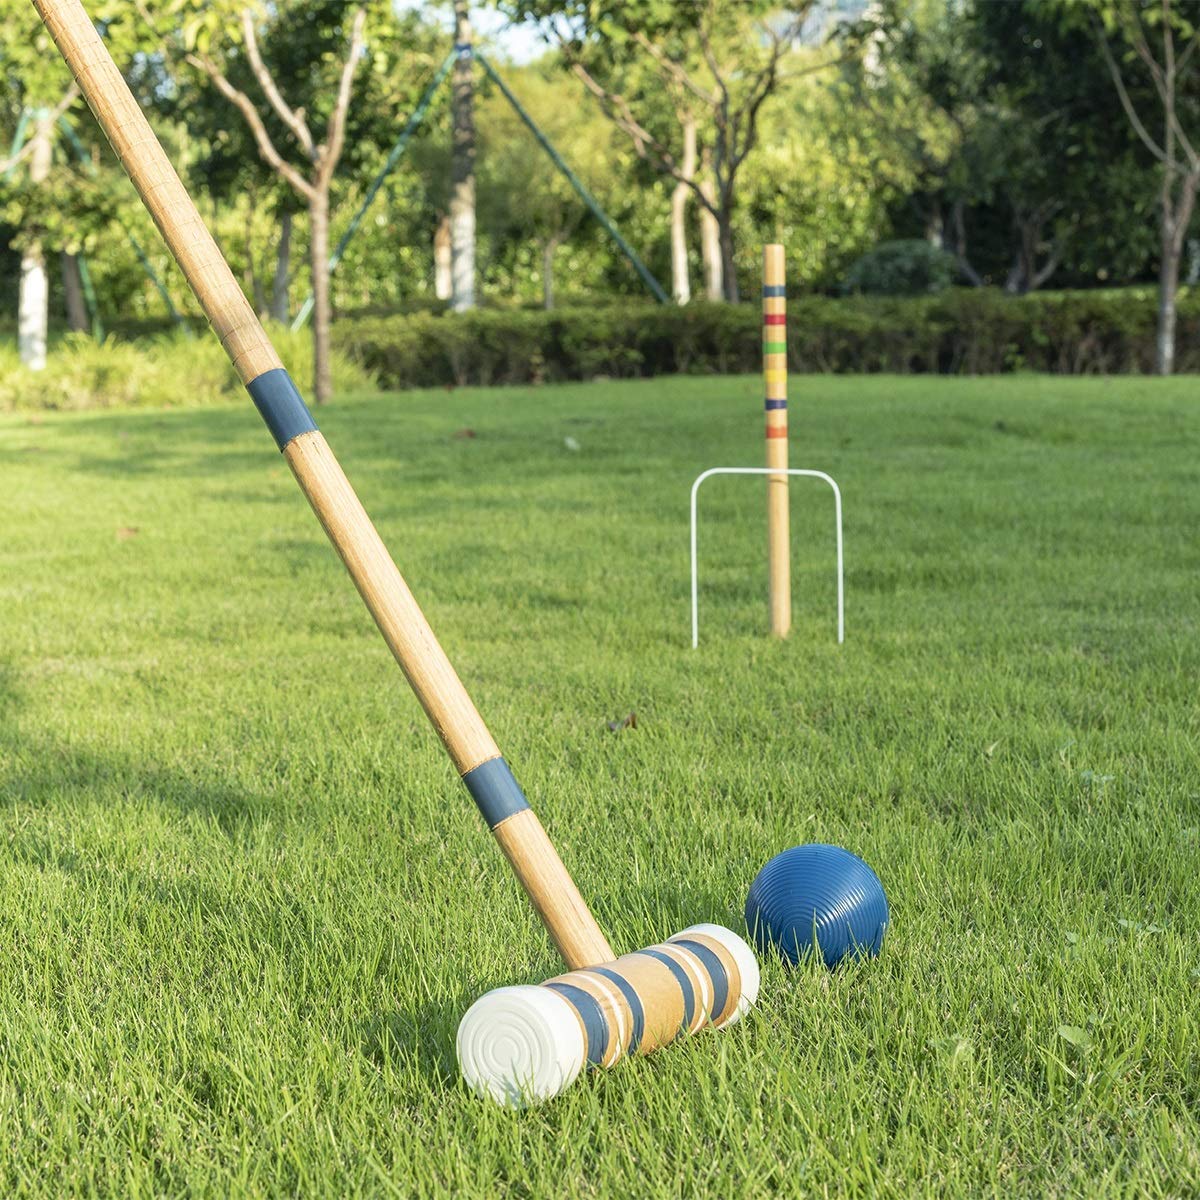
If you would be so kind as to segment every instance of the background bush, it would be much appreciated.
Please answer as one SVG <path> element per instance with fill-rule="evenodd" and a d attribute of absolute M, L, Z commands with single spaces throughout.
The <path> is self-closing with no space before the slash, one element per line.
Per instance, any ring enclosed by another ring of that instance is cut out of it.
<path fill-rule="evenodd" d="M 949 288 L 958 276 L 958 263 L 953 255 L 923 239 L 904 239 L 880 243 L 862 256 L 848 269 L 843 289 L 847 292 L 874 295 L 909 296 L 936 293 Z"/>
<path fill-rule="evenodd" d="M 761 369 L 761 319 L 757 305 L 692 304 L 683 308 L 628 301 L 618 306 L 530 310 L 480 310 L 460 315 L 431 312 L 343 317 L 334 324 L 335 388 L 340 392 L 413 387 L 515 384 L 679 374 L 754 373 Z M 1155 356 L 1155 298 L 1152 290 L 1086 291 L 1009 296 L 994 290 L 952 289 L 926 297 L 803 297 L 789 301 L 789 363 L 795 372 L 989 374 L 1025 370 L 1064 374 L 1151 373 Z M 85 334 L 66 335 L 52 352 L 48 368 L 34 375 L 20 366 L 14 348 L 0 348 L 0 409 L 200 405 L 241 397 L 242 391 L 214 338 L 201 328 L 192 339 L 177 331 L 95 345 Z M 1179 303 L 1178 370 L 1200 371 L 1200 299 L 1185 295 Z M 310 334 L 273 328 L 272 336 L 303 394 L 311 394 Z"/>
<path fill-rule="evenodd" d="M 788 339 L 790 368 L 797 372 L 982 374 L 1028 370 L 1067 374 L 1144 373 L 1153 370 L 1155 334 L 1155 299 L 1151 290 L 1044 292 L 1018 297 L 984 289 L 951 289 L 925 297 L 804 297 L 789 301 Z M 543 382 L 609 377 L 754 372 L 761 368 L 759 311 L 756 305 L 691 304 L 683 308 L 626 302 L 618 307 L 593 307 L 542 312 L 483 311 L 443 316 L 429 314 L 343 319 L 335 325 L 335 344 L 345 354 L 361 363 L 387 388 Z M 1185 295 L 1179 303 L 1178 370 L 1200 371 L 1200 300 Z"/>
<path fill-rule="evenodd" d="M 99 345 L 86 333 L 65 334 L 48 356 L 47 368 L 35 373 L 22 366 L 14 346 L 0 347 L 0 411 L 18 409 L 85 409 L 119 407 L 162 407 L 207 405 L 245 395 L 217 339 L 206 329 L 197 329 L 191 338 L 180 329 L 127 342 L 111 336 Z M 276 326 L 270 329 L 272 340 L 301 391 L 311 395 L 312 373 L 311 335 L 306 331 L 294 333 Z M 375 389 L 376 382 L 365 367 L 336 352 L 333 365 L 335 387 L 342 391 Z"/>

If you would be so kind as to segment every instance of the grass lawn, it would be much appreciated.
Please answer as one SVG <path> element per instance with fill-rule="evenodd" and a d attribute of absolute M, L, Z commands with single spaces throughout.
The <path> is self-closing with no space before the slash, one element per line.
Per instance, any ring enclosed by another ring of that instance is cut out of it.
<path fill-rule="evenodd" d="M 631 950 L 703 919 L 737 928 L 748 881 L 770 855 L 805 840 L 842 843 L 873 863 L 890 894 L 893 928 L 881 959 L 835 972 L 766 966 L 761 1004 L 743 1025 L 588 1078 L 547 1108 L 516 1115 L 473 1100 L 458 1082 L 452 1042 L 459 1015 L 487 988 L 556 974 L 556 957 L 252 409 L 0 417 L 0 1189 L 4 1195 L 412 1196 L 1190 1195 L 1200 1189 L 1200 412 L 1194 379 L 794 379 L 792 461 L 836 476 L 846 499 L 847 643 L 834 644 L 831 499 L 816 482 L 793 485 L 797 629 L 783 645 L 766 639 L 764 482 L 733 478 L 704 485 L 700 651 L 688 645 L 687 491 L 701 468 L 762 461 L 759 381 L 745 377 L 347 399 L 323 413 L 321 424 L 614 945 Z M 605 727 L 636 710 L 636 731 Z"/>

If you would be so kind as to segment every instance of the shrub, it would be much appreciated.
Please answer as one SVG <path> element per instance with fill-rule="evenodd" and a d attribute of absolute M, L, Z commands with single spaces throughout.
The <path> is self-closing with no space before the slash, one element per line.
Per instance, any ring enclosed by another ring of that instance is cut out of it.
<path fill-rule="evenodd" d="M 342 317 L 333 325 L 335 390 L 536 383 L 671 374 L 752 373 L 761 369 L 761 317 L 757 305 L 697 303 L 682 307 L 625 301 L 550 311 L 486 309 L 458 315 L 421 311 L 406 315 Z M 795 298 L 789 301 L 788 346 L 792 370 L 834 373 L 1001 373 L 1022 369 L 1067 374 L 1150 372 L 1155 358 L 1156 299 L 1152 290 L 1039 293 L 1019 298 L 988 289 L 949 289 L 934 295 L 912 297 L 866 296 Z M 20 367 L 11 345 L 0 352 L 0 409 L 195 405 L 235 398 L 241 391 L 214 338 L 202 333 L 191 339 L 176 331 L 129 342 L 110 341 L 98 347 L 84 335 L 65 336 L 45 371 L 34 375 Z M 1200 371 L 1200 300 L 1185 292 L 1178 302 L 1177 363 L 1179 371 Z M 311 394 L 311 337 L 277 328 L 271 334 L 303 394 Z"/>
<path fill-rule="evenodd" d="M 384 387 L 548 382 L 606 377 L 752 372 L 761 369 L 760 318 L 757 306 L 698 303 L 682 307 L 629 302 L 551 311 L 478 311 L 464 314 L 344 318 L 334 326 L 334 344 L 377 376 Z M 1146 372 L 1153 367 L 1156 319 L 1155 296 L 1151 290 L 1039 293 L 1017 298 L 992 289 L 948 289 L 937 294 L 915 297 L 864 296 L 795 298 L 789 301 L 789 360 L 792 370 L 839 373 L 994 373 L 1029 370 L 1068 374 Z M 1180 371 L 1200 369 L 1200 301 L 1185 295 L 1180 298 L 1177 360 Z"/>
<path fill-rule="evenodd" d="M 48 356 L 47 368 L 35 373 L 24 368 L 11 344 L 0 355 L 0 409 L 92 409 L 96 408 L 197 406 L 230 401 L 244 393 L 217 340 L 204 331 L 191 338 L 177 329 L 132 343 L 109 338 L 99 345 L 86 333 L 66 334 Z M 312 393 L 312 341 L 307 330 L 295 334 L 275 327 L 271 337 L 303 395 Z M 363 366 L 336 352 L 333 366 L 335 390 L 342 391 L 375 389 L 375 380 Z"/>
<path fill-rule="evenodd" d="M 952 254 L 921 239 L 907 239 L 883 242 L 872 248 L 851 266 L 845 279 L 844 290 L 853 293 L 893 296 L 913 296 L 943 291 L 953 284 L 958 274 L 957 262 Z"/>

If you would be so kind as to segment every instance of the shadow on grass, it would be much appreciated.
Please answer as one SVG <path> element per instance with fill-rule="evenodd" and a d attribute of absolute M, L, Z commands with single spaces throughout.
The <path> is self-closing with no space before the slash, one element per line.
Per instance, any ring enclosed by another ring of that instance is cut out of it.
<path fill-rule="evenodd" d="M 558 960 L 538 957 L 511 963 L 502 976 L 481 981 L 477 989 L 459 987 L 452 994 L 418 1004 L 408 1004 L 365 1020 L 360 1027 L 359 1051 L 382 1069 L 392 1069 L 398 1061 L 409 1061 L 429 1084 L 454 1086 L 459 1077 L 455 1045 L 458 1025 L 468 1008 L 482 995 L 496 988 L 525 984 L 537 984 L 561 974 L 567 968 Z"/>
<path fill-rule="evenodd" d="M 102 754 L 89 748 L 55 740 L 23 728 L 19 719 L 20 700 L 19 675 L 13 666 L 0 661 L 0 803 L 48 807 L 65 797 L 100 793 L 126 803 L 142 799 L 168 803 L 183 814 L 197 814 L 210 820 L 228 837 L 237 841 L 262 819 L 281 809 L 283 803 L 266 795 L 250 791 L 236 782 L 206 777 L 181 768 L 159 766 L 115 749 Z"/>
<path fill-rule="evenodd" d="M 283 816 L 286 803 L 201 772 L 156 766 L 115 748 L 105 754 L 27 732 L 21 723 L 22 694 L 19 671 L 0 659 L 0 819 L 7 817 L 10 861 L 19 869 L 64 873 L 87 892 L 104 891 L 122 914 L 114 919 L 141 929 L 156 909 L 176 914 L 181 928 L 200 920 L 224 928 L 237 927 L 246 941 L 285 959 L 300 977 L 320 963 L 332 971 L 323 905 L 303 886 L 275 877 L 267 887 L 243 888 L 236 874 L 227 881 L 195 878 L 172 867 L 167 874 L 122 863 L 60 831 L 19 812 L 20 808 L 48 810 L 80 797 L 99 796 L 114 806 L 169 805 L 184 814 L 198 814 L 229 838 L 234 856 L 261 820 Z M 364 1014 L 348 1039 L 347 1050 L 364 1056 L 380 1067 L 411 1064 L 430 1085 L 453 1086 L 459 1075 L 453 1042 L 459 1020 L 476 996 L 465 986 L 429 1003 L 404 1003 L 370 1016 Z M 532 963 L 526 981 L 554 974 L 559 968 L 553 964 Z M 507 978 L 492 981 L 482 989 L 518 981 Z M 202 992 L 183 1002 L 205 1004 Z M 362 956 L 371 954 L 371 945 L 361 943 Z M 350 953 L 358 952 L 351 937 Z"/>

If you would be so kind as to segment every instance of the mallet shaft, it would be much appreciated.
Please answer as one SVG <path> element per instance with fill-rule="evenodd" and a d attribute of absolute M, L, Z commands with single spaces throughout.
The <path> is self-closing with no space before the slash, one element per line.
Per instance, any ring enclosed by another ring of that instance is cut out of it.
<path fill-rule="evenodd" d="M 573 969 L 611 960 L 614 954 L 508 768 L 488 730 L 289 377 L 271 343 L 79 0 L 32 0 L 98 120 L 191 287 L 396 658 L 567 964 Z"/>

